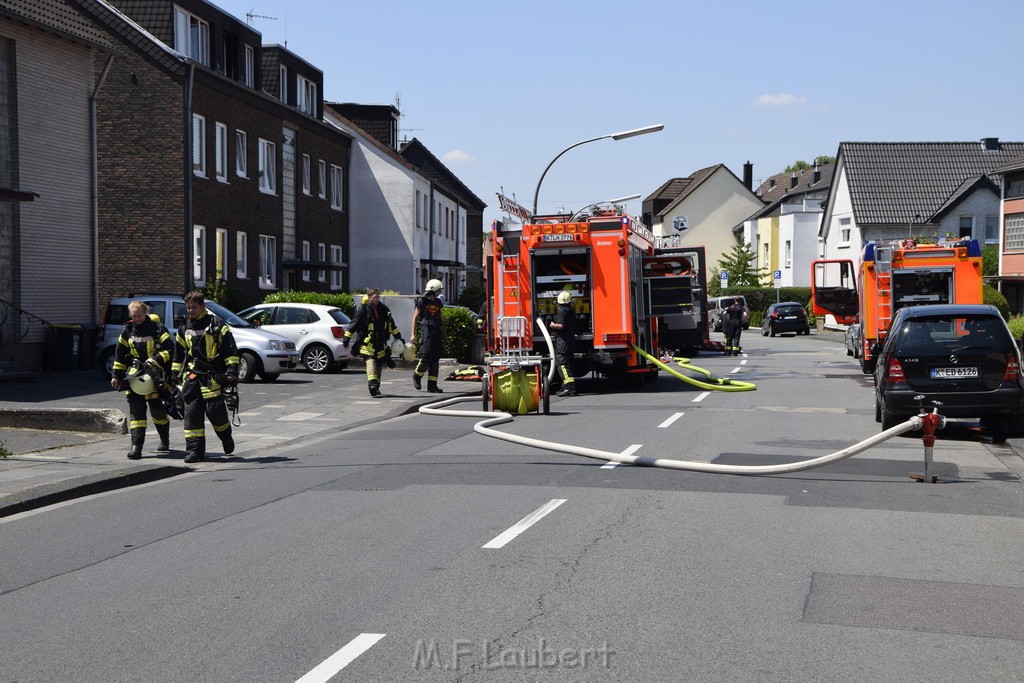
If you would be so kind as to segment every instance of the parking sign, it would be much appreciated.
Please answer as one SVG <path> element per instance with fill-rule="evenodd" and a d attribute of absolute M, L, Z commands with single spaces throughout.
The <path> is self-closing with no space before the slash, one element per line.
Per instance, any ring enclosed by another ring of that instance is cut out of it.
<path fill-rule="evenodd" d="M 728 271 L 720 271 L 720 284 L 722 288 L 728 287 Z"/>

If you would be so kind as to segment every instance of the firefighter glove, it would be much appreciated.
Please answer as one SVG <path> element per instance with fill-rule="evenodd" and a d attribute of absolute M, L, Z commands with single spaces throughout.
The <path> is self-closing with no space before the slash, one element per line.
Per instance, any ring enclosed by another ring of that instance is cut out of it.
<path fill-rule="evenodd" d="M 348 349 L 352 340 L 348 337 L 345 337 L 342 342 L 344 348 Z"/>
<path fill-rule="evenodd" d="M 224 385 L 230 387 L 235 387 L 238 382 L 238 377 L 237 373 L 227 373 L 224 378 Z"/>

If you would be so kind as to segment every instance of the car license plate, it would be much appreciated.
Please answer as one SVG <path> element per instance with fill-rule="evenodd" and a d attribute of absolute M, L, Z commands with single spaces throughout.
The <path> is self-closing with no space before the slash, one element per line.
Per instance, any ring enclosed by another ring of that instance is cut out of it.
<path fill-rule="evenodd" d="M 973 367 L 943 367 L 931 368 L 930 373 L 931 379 L 947 379 L 970 378 L 975 378 L 979 377 L 979 367 L 971 366 Z"/>
<path fill-rule="evenodd" d="M 543 235 L 543 241 L 548 242 L 566 242 L 575 241 L 575 234 L 551 234 L 549 235 Z"/>
<path fill-rule="evenodd" d="M 782 317 L 785 320 L 792 320 L 796 319 L 797 316 L 795 315 L 787 315 Z"/>

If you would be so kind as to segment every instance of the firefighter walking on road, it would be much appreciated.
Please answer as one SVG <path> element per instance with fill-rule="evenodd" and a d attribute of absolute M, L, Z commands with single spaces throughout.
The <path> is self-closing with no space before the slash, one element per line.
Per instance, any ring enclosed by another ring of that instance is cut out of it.
<path fill-rule="evenodd" d="M 726 337 L 725 346 L 725 356 L 739 356 L 741 351 L 740 342 L 744 309 L 742 300 L 738 296 L 729 307 L 725 309 L 722 314 L 723 322 L 723 329 Z"/>
<path fill-rule="evenodd" d="M 188 318 L 178 330 L 175 339 L 175 353 L 172 372 L 183 381 L 181 392 L 185 404 L 184 419 L 186 450 L 185 463 L 202 462 L 206 452 L 205 421 L 207 417 L 222 444 L 224 454 L 231 454 L 234 449 L 231 425 L 223 395 L 223 387 L 237 386 L 239 359 L 236 345 L 229 327 L 218 321 L 206 308 L 203 293 L 195 289 L 184 297 Z"/>
<path fill-rule="evenodd" d="M 161 399 L 161 389 L 170 365 L 173 347 L 169 332 L 156 315 L 149 315 L 147 303 L 135 299 L 128 306 L 130 319 L 125 325 L 118 339 L 115 351 L 111 387 L 125 391 L 129 407 L 129 428 L 131 440 L 131 447 L 127 455 L 128 459 L 141 459 L 147 426 L 147 403 L 160 440 L 156 451 L 169 452 L 169 436 L 170 422 Z"/>
<path fill-rule="evenodd" d="M 413 374 L 413 383 L 417 390 L 422 389 L 422 376 L 427 375 L 427 388 L 430 393 L 444 393 L 438 386 L 439 362 L 442 354 L 445 334 L 442 312 L 444 304 L 438 297 L 444 285 L 437 279 L 431 279 L 426 283 L 425 292 L 416 302 L 412 320 L 412 327 L 410 339 L 419 339 L 419 358 Z"/>
<path fill-rule="evenodd" d="M 571 305 L 572 297 L 570 291 L 561 291 L 556 298 L 558 309 L 550 326 L 555 333 L 555 360 L 561 379 L 561 386 L 556 395 L 561 396 L 577 396 L 578 392 L 575 382 L 572 365 L 576 342 L 576 314 Z"/>
<path fill-rule="evenodd" d="M 365 360 L 366 372 L 369 394 L 374 397 L 380 397 L 380 379 L 384 363 L 393 369 L 395 365 L 391 357 L 392 350 L 388 342 L 392 336 L 399 341 L 404 342 L 388 307 L 380 301 L 380 292 L 376 289 L 369 289 L 366 300 L 356 313 L 344 336 L 343 345 L 348 349 L 354 336 L 358 341 L 355 352 Z"/>

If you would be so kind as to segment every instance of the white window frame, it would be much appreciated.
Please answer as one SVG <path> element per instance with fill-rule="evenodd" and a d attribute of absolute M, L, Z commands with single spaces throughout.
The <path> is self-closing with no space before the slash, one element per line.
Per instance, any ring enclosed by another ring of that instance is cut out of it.
<path fill-rule="evenodd" d="M 243 178 L 247 178 L 247 136 L 246 132 L 240 129 L 236 129 L 236 176 Z"/>
<path fill-rule="evenodd" d="M 296 107 L 302 112 L 314 117 L 316 116 L 317 96 L 317 87 L 316 83 L 300 75 L 296 75 L 297 93 L 297 98 Z"/>
<path fill-rule="evenodd" d="M 226 229 L 216 228 L 215 245 L 215 254 L 214 275 L 217 280 L 228 281 L 228 233 Z"/>
<path fill-rule="evenodd" d="M 330 279 L 330 290 L 340 290 L 342 287 L 342 274 L 340 269 L 335 268 L 331 270 Z M 336 266 L 341 264 L 343 260 L 342 256 L 343 254 L 341 245 L 330 245 L 331 263 Z"/>
<path fill-rule="evenodd" d="M 255 48 L 250 45 L 245 45 L 244 50 L 243 83 L 250 88 L 255 88 Z"/>
<path fill-rule="evenodd" d="M 344 209 L 343 198 L 343 186 L 344 176 L 342 167 L 331 164 L 331 208 L 340 211 Z"/>
<path fill-rule="evenodd" d="M 308 262 L 310 259 L 310 242 L 304 239 L 301 244 L 301 257 L 304 262 Z M 301 277 L 304 282 L 310 282 L 310 270 L 303 270 L 301 273 Z"/>
<path fill-rule="evenodd" d="M 418 189 L 415 192 L 414 211 L 415 209 L 415 223 L 416 227 L 422 227 L 422 222 L 421 197 L 421 193 Z"/>
<path fill-rule="evenodd" d="M 319 186 L 318 191 L 320 199 L 325 199 L 327 195 L 326 184 L 326 180 L 327 176 L 326 171 L 326 162 L 323 160 L 318 160 L 318 174 Z"/>
<path fill-rule="evenodd" d="M 287 104 L 288 103 L 287 90 L 288 81 L 287 72 L 287 67 L 284 65 L 280 65 L 279 70 L 279 97 L 280 101 Z"/>
<path fill-rule="evenodd" d="M 849 247 L 852 233 L 852 223 L 851 218 L 839 218 L 840 238 L 840 242 L 838 246 L 843 247 Z"/>
<path fill-rule="evenodd" d="M 276 194 L 276 144 L 268 140 L 259 137 L 259 157 L 258 161 L 259 181 L 259 187 L 260 191 L 268 194 Z"/>
<path fill-rule="evenodd" d="M 277 285 L 276 258 L 277 254 L 277 238 L 273 236 L 260 234 L 259 237 L 259 287 L 262 289 L 276 289 Z"/>
<path fill-rule="evenodd" d="M 318 243 L 318 261 L 322 263 L 326 261 L 326 245 L 323 243 Z M 322 269 L 318 271 L 317 278 L 320 283 L 326 282 L 326 271 Z"/>
<path fill-rule="evenodd" d="M 785 240 L 784 245 L 784 268 L 791 269 L 792 265 L 792 240 Z"/>
<path fill-rule="evenodd" d="M 194 175 L 206 178 L 206 150 L 205 146 L 206 142 L 206 120 L 204 116 L 197 114 L 193 114 L 192 121 L 192 162 Z"/>
<path fill-rule="evenodd" d="M 424 194 L 422 198 L 423 219 L 424 223 L 421 227 L 426 230 L 430 228 L 429 200 L 428 194 Z"/>
<path fill-rule="evenodd" d="M 240 279 L 247 279 L 248 275 L 247 252 L 247 233 L 239 230 L 236 234 L 236 277 Z"/>
<path fill-rule="evenodd" d="M 215 122 L 215 172 L 217 180 L 227 182 L 227 177 L 228 173 L 227 166 L 228 153 L 227 128 L 226 124 Z"/>
<path fill-rule="evenodd" d="M 197 16 L 175 5 L 174 16 L 175 50 L 206 66 L 210 66 L 210 40 L 209 23 Z"/>
<path fill-rule="evenodd" d="M 311 160 L 309 154 L 302 154 L 302 192 L 307 196 L 311 194 Z"/>
<path fill-rule="evenodd" d="M 193 263 L 192 274 L 194 285 L 200 287 L 205 285 L 206 271 L 205 255 L 206 241 L 206 235 L 205 226 L 199 225 L 193 225 L 193 231 L 192 254 Z"/>

